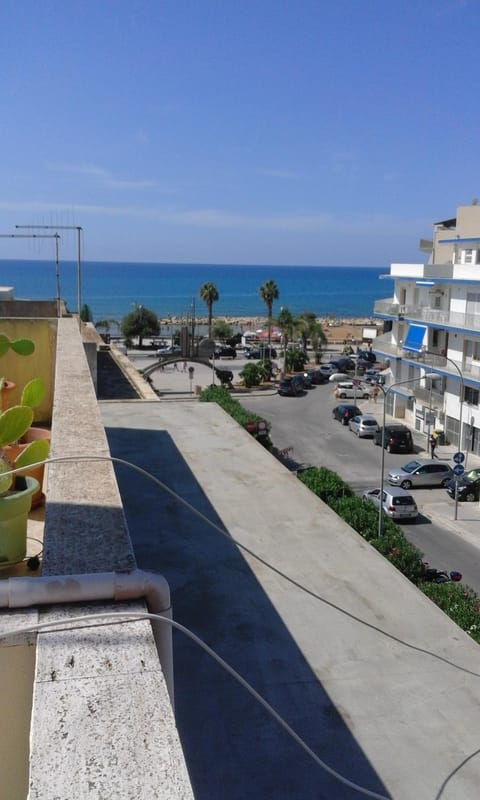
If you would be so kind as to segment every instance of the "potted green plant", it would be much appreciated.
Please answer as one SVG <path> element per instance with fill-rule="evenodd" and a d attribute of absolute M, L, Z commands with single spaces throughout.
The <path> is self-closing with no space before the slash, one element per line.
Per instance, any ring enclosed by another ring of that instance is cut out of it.
<path fill-rule="evenodd" d="M 50 446 L 50 430 L 32 426 L 33 416 L 33 410 L 42 401 L 45 391 L 45 385 L 41 379 L 35 378 L 28 382 L 22 392 L 20 408 L 25 407 L 31 410 L 31 420 L 28 427 L 17 440 L 4 444 L 0 441 L 0 447 L 3 447 L 3 463 L 9 464 L 11 469 L 21 467 L 22 471 L 16 475 L 27 475 L 36 479 L 39 485 L 32 497 L 31 507 L 35 508 L 42 504 L 45 498 L 42 490 L 44 473 L 44 465 L 37 463 L 48 458 Z"/>
<path fill-rule="evenodd" d="M 40 403 L 46 390 L 42 380 L 35 378 L 27 383 L 22 392 L 21 403 L 5 410 L 0 413 L 0 568 L 23 560 L 26 552 L 27 522 L 33 494 L 41 489 L 39 481 L 29 473 L 33 464 L 44 461 L 48 457 L 49 449 L 49 439 L 41 439 L 22 444 L 21 439 L 29 434 L 34 416 L 34 407 Z M 27 339 L 12 341 L 4 334 L 0 334 L 0 357 L 10 348 L 21 355 L 28 355 L 34 351 L 34 343 Z M 10 474 L 12 469 L 20 469 L 19 473 Z"/>

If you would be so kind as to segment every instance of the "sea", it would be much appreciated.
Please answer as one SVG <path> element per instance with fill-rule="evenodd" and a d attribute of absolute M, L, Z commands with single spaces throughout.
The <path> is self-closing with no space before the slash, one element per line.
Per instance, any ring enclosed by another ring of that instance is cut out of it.
<path fill-rule="evenodd" d="M 288 308 L 294 316 L 310 310 L 320 317 L 345 318 L 363 318 L 373 316 L 374 301 L 389 293 L 379 279 L 388 272 L 387 268 L 364 266 L 266 266 L 203 264 L 104 262 L 85 261 L 80 264 L 81 305 L 87 304 L 95 322 L 102 320 L 119 321 L 138 304 L 155 311 L 160 318 L 186 318 L 206 316 L 207 308 L 199 296 L 200 287 L 208 281 L 216 286 L 220 299 L 212 306 L 215 317 L 266 317 L 266 308 L 259 295 L 259 288 L 267 280 L 273 280 L 279 289 L 279 298 L 274 302 L 273 313 L 279 313 L 282 308 Z M 0 260 L 0 286 L 13 286 L 15 299 L 52 299 L 57 297 L 57 288 L 69 311 L 76 312 L 78 303 L 78 263 L 67 261 L 57 263 L 38 260 Z"/>

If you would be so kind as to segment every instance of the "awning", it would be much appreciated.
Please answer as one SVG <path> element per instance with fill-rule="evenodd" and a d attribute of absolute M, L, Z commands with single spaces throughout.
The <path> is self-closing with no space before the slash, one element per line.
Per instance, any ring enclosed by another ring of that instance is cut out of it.
<path fill-rule="evenodd" d="M 406 338 L 403 344 L 403 349 L 408 351 L 417 352 L 421 352 L 424 336 L 428 326 L 414 324 L 410 324 Z"/>

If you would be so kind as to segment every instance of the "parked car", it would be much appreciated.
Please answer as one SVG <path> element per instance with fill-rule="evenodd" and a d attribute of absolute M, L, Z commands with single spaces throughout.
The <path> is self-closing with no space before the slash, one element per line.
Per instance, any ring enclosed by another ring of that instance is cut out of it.
<path fill-rule="evenodd" d="M 413 439 L 410 429 L 406 426 L 402 424 L 391 424 L 385 426 L 384 445 L 389 453 L 398 452 L 410 453 L 414 452 Z M 373 444 L 382 446 L 382 429 L 380 426 L 374 434 Z"/>
<path fill-rule="evenodd" d="M 339 404 L 332 410 L 333 418 L 341 422 L 344 426 L 348 425 L 349 421 L 352 417 L 360 415 L 361 413 L 360 409 L 356 406 L 351 404 Z"/>
<path fill-rule="evenodd" d="M 397 521 L 405 520 L 404 521 L 416 519 L 418 516 L 418 510 L 417 505 L 413 497 L 406 491 L 399 487 L 386 487 L 383 491 L 383 513 L 387 516 Z M 362 496 L 364 500 L 369 500 L 379 509 L 381 492 L 379 487 L 365 491 Z"/>
<path fill-rule="evenodd" d="M 225 345 L 220 346 L 216 346 L 214 351 L 214 355 L 215 359 L 228 358 L 235 359 L 237 354 L 236 349 L 233 347 Z"/>
<path fill-rule="evenodd" d="M 358 398 L 369 399 L 372 395 L 372 389 L 365 384 L 357 384 L 354 382 L 339 382 L 335 392 L 335 396 L 341 399 L 351 398 L 355 399 Z"/>
<path fill-rule="evenodd" d="M 313 388 L 314 382 L 312 376 L 310 372 L 304 371 L 302 378 L 303 376 L 304 387 L 305 389 L 309 389 Z"/>
<path fill-rule="evenodd" d="M 181 353 L 181 347 L 178 345 L 173 345 L 160 348 L 155 352 L 158 357 L 163 357 L 173 355 L 177 355 Z"/>
<path fill-rule="evenodd" d="M 325 364 L 321 364 L 318 368 L 322 373 L 328 377 L 330 377 L 330 376 L 338 371 L 336 367 L 336 366 L 329 362 Z"/>
<path fill-rule="evenodd" d="M 385 375 L 381 374 L 379 370 L 374 367 L 369 367 L 371 368 L 366 369 L 362 377 L 362 378 L 366 383 L 373 384 L 377 383 L 378 384 L 385 385 Z"/>
<path fill-rule="evenodd" d="M 343 372 L 354 371 L 356 366 L 355 362 L 352 358 L 348 357 L 343 357 L 337 360 L 337 364 L 338 370 Z"/>
<path fill-rule="evenodd" d="M 309 371 L 311 377 L 314 384 L 319 385 L 326 383 L 328 383 L 328 376 L 324 374 L 320 368 L 316 368 L 316 369 Z"/>
<path fill-rule="evenodd" d="M 358 415 L 351 418 L 348 423 L 350 430 L 356 434 L 358 438 L 370 437 L 374 435 L 378 428 L 377 420 L 372 415 Z"/>
<path fill-rule="evenodd" d="M 457 497 L 459 501 L 473 502 L 480 500 L 480 469 L 473 469 L 468 472 L 458 479 L 452 479 L 447 486 L 447 492 L 450 497 L 454 499 L 457 491 Z"/>
<path fill-rule="evenodd" d="M 329 377 L 329 381 L 335 383 L 344 382 L 348 382 L 349 378 L 349 377 L 346 373 L 334 372 Z"/>
<path fill-rule="evenodd" d="M 268 359 L 277 358 L 277 351 L 272 347 L 267 345 L 261 346 L 253 346 L 245 349 L 244 354 L 247 359 L 261 360 Z"/>
<path fill-rule="evenodd" d="M 453 471 L 449 464 L 435 459 L 430 460 L 422 459 L 412 460 L 402 467 L 390 470 L 387 477 L 390 484 L 401 486 L 404 489 L 409 489 L 413 486 L 421 487 L 424 486 L 441 486 L 446 488 L 454 476 Z"/>
<path fill-rule="evenodd" d="M 302 376 L 298 375 L 284 377 L 279 381 L 278 392 L 281 396 L 296 396 L 302 394 L 304 391 L 304 381 Z"/>

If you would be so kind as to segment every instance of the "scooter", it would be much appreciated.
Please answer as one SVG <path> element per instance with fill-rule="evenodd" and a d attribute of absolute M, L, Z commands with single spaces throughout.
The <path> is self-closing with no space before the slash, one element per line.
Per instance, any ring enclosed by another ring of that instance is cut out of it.
<path fill-rule="evenodd" d="M 462 574 L 459 572 L 454 570 L 449 572 L 430 567 L 428 562 L 422 562 L 421 567 L 420 578 L 425 581 L 438 583 L 453 582 L 459 582 L 462 578 Z"/>

